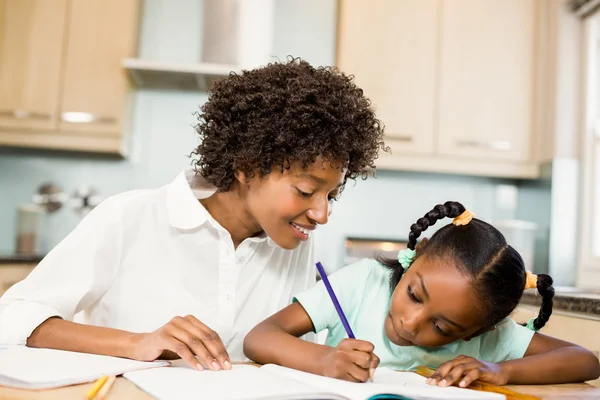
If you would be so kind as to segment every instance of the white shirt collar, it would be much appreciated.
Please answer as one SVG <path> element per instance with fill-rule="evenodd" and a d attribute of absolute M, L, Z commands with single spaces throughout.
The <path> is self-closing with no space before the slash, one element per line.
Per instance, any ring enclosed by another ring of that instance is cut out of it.
<path fill-rule="evenodd" d="M 208 221 L 218 229 L 224 230 L 198 200 L 206 198 L 215 193 L 216 188 L 208 183 L 203 177 L 198 174 L 192 169 L 185 169 L 172 181 L 167 190 L 167 204 L 170 224 L 173 228 L 184 230 L 192 230 L 199 227 Z M 253 242 L 262 242 L 266 240 L 271 247 L 278 247 L 272 239 L 263 232 L 259 235 L 247 239 Z"/>
<path fill-rule="evenodd" d="M 172 181 L 167 190 L 167 206 L 170 225 L 175 228 L 185 230 L 191 230 L 199 227 L 207 221 L 211 216 L 198 200 L 204 198 L 208 197 L 217 190 L 205 182 L 201 176 L 197 175 L 193 169 L 188 169 L 183 171 Z"/>

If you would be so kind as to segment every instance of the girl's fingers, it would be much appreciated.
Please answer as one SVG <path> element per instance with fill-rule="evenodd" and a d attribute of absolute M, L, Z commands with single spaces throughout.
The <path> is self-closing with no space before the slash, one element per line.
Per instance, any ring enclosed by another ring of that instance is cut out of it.
<path fill-rule="evenodd" d="M 438 383 L 445 379 L 448 375 L 452 369 L 459 365 L 475 362 L 476 360 L 470 357 L 460 356 L 452 360 L 446 362 L 440 365 L 435 372 L 429 379 L 428 382 L 434 383 Z"/>
<path fill-rule="evenodd" d="M 352 362 L 358 366 L 363 369 L 367 369 L 370 367 L 372 360 L 372 355 L 373 354 L 359 351 L 353 351 L 350 355 Z"/>
<path fill-rule="evenodd" d="M 479 368 L 475 368 L 468 372 L 459 383 L 460 388 L 461 387 L 467 387 L 472 383 L 477 380 L 481 377 L 481 372 Z"/>
<path fill-rule="evenodd" d="M 348 369 L 348 377 L 350 381 L 355 382 L 366 382 L 369 378 L 370 377 L 370 373 L 369 368 L 362 368 L 355 364 L 352 364 Z"/>

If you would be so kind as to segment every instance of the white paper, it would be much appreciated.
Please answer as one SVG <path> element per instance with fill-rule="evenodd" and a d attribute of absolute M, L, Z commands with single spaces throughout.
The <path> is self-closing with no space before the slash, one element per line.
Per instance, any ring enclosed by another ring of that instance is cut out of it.
<path fill-rule="evenodd" d="M 355 383 L 311 374 L 275 365 L 265 365 L 259 369 L 267 370 L 275 374 L 302 381 L 314 387 L 342 395 L 352 400 L 365 400 L 374 395 L 383 393 L 396 394 L 416 399 L 488 399 L 492 400 L 499 399 L 505 399 L 505 395 L 494 393 L 477 391 L 455 387 L 439 387 L 428 385 L 425 378 L 415 373 L 394 371 L 387 368 L 377 368 L 375 373 L 373 382 L 361 383 Z"/>
<path fill-rule="evenodd" d="M 328 395 L 311 386 L 295 380 L 283 378 L 255 366 L 241 365 L 234 365 L 231 370 L 213 371 L 208 370 L 200 371 L 185 366 L 175 366 L 127 373 L 123 376 L 146 392 L 159 400 L 174 400 L 196 398 L 216 400 L 297 399 L 338 399 L 342 400 L 345 398 L 334 395 Z"/>
<path fill-rule="evenodd" d="M 453 387 L 444 388 L 427 385 L 424 378 L 416 374 L 396 372 L 385 368 L 377 368 L 374 383 L 353 383 L 306 373 L 274 365 L 267 365 L 260 368 L 242 365 L 234 365 L 231 371 L 198 371 L 187 367 L 177 366 L 128 373 L 123 375 L 143 390 L 160 400 L 171 400 L 188 399 L 192 397 L 220 400 L 261 399 L 334 399 L 365 400 L 374 395 L 383 393 L 402 395 L 416 399 L 505 399 L 504 395 L 470 390 Z"/>
<path fill-rule="evenodd" d="M 41 389 L 58 387 L 82 383 L 91 382 L 105 375 L 119 375 L 126 372 L 169 365 L 168 361 L 154 362 L 144 362 L 114 357 L 46 349 L 31 348 L 24 346 L 2 346 L 0 350 L 0 385 L 29 389 Z"/>

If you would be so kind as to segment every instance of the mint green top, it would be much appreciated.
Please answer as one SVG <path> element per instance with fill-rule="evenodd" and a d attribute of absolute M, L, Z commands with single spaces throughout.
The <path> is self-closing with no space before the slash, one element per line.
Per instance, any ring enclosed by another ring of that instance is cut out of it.
<path fill-rule="evenodd" d="M 429 348 L 414 346 L 397 346 L 388 340 L 384 332 L 384 322 L 388 311 L 391 294 L 389 282 L 391 271 L 372 259 L 364 259 L 339 270 L 329 276 L 330 282 L 357 339 L 365 340 L 375 344 L 375 353 L 381 358 L 380 366 L 403 370 L 413 370 L 421 364 L 435 369 L 444 362 L 453 359 L 460 354 L 491 362 L 499 362 L 523 357 L 535 332 L 517 324 L 511 319 L 507 319 L 498 324 L 495 330 L 487 332 L 468 341 L 459 340 L 441 347 Z M 296 296 L 294 300 L 299 302 L 310 316 L 316 333 L 328 328 L 326 345 L 337 346 L 347 335 L 324 285 L 321 280 L 312 288 Z"/>

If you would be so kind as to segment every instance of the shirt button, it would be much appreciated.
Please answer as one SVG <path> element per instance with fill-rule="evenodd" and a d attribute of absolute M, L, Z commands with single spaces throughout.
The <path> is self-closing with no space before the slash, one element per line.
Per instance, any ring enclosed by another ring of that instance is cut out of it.
<path fill-rule="evenodd" d="M 231 295 L 230 294 L 226 294 L 225 297 L 226 300 L 230 300 L 231 299 Z"/>
<path fill-rule="evenodd" d="M 238 257 L 237 261 L 240 265 L 241 264 L 245 261 L 245 258 L 243 257 Z"/>

